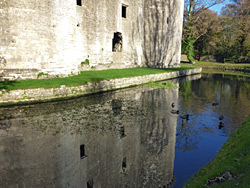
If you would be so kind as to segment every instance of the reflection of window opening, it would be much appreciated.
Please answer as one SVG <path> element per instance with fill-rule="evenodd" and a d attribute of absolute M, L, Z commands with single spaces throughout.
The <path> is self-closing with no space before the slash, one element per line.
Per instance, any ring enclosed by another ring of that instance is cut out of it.
<path fill-rule="evenodd" d="M 126 5 L 122 5 L 122 17 L 125 18 L 127 17 L 127 6 Z"/>
<path fill-rule="evenodd" d="M 78 6 L 82 6 L 82 0 L 77 0 L 77 4 Z"/>
<path fill-rule="evenodd" d="M 118 99 L 113 99 L 111 103 L 113 112 L 115 116 L 119 115 L 122 111 L 122 101 Z"/>
<path fill-rule="evenodd" d="M 122 163 L 122 170 L 125 170 L 127 168 L 127 164 L 126 157 L 124 157 Z"/>
<path fill-rule="evenodd" d="M 112 43 L 113 47 L 112 51 L 115 52 L 122 52 L 122 42 L 123 44 L 122 37 L 122 33 L 118 32 L 116 32 L 115 34 L 114 32 L 114 37 Z"/>
<path fill-rule="evenodd" d="M 126 174 L 127 172 L 127 164 L 126 157 L 124 157 L 122 163 L 122 172 Z"/>
<path fill-rule="evenodd" d="M 122 128 L 121 126 L 119 130 L 120 136 L 120 138 L 122 138 L 126 136 L 125 133 L 125 129 L 123 125 Z"/>
<path fill-rule="evenodd" d="M 80 148 L 80 156 L 82 160 L 84 158 L 88 156 L 86 154 L 85 151 L 85 145 L 81 145 Z"/>
<path fill-rule="evenodd" d="M 93 188 L 94 187 L 93 183 L 93 179 L 91 179 L 91 180 L 87 182 L 87 188 Z"/>

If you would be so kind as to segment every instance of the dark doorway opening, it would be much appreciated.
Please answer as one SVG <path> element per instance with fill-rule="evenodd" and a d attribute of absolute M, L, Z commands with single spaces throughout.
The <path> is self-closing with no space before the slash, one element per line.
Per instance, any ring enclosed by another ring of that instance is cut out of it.
<path fill-rule="evenodd" d="M 122 46 L 123 42 L 122 33 L 118 32 L 116 32 L 115 34 L 114 32 L 114 37 L 112 43 L 113 47 L 112 51 L 115 52 L 122 52 Z"/>

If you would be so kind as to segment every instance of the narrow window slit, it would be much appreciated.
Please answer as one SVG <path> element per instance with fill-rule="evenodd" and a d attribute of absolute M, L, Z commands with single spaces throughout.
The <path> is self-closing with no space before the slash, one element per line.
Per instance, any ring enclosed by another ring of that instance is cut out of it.
<path fill-rule="evenodd" d="M 125 130 L 124 126 L 123 126 L 119 128 L 119 132 L 120 136 L 121 139 L 126 136 L 125 131 Z"/>
<path fill-rule="evenodd" d="M 127 166 L 126 157 L 123 158 L 122 167 L 122 171 L 125 172 L 126 172 L 127 168 Z"/>
<path fill-rule="evenodd" d="M 80 156 L 82 160 L 84 158 L 88 156 L 86 154 L 85 151 L 85 145 L 81 145 L 80 148 Z"/>
<path fill-rule="evenodd" d="M 122 17 L 125 18 L 127 17 L 127 6 L 123 4 L 122 7 Z"/>
<path fill-rule="evenodd" d="M 92 178 L 91 180 L 87 182 L 87 188 L 93 188 L 94 187 L 94 183 Z"/>

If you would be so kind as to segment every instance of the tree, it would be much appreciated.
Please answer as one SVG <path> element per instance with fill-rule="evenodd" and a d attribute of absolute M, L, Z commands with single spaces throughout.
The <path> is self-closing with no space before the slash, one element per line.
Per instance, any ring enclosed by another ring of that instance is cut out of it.
<path fill-rule="evenodd" d="M 224 58 L 231 58 L 236 54 L 238 53 L 236 51 L 239 47 L 239 43 L 238 45 L 237 40 L 239 37 L 240 30 L 238 30 L 237 16 L 237 8 L 235 4 L 228 4 L 222 9 L 221 14 L 221 24 L 223 29 L 222 30 L 220 38 L 220 41 L 217 47 L 217 51 L 218 50 L 216 55 L 220 56 Z"/>
<path fill-rule="evenodd" d="M 215 12 L 208 9 L 202 12 L 198 21 L 201 24 L 197 24 L 197 39 L 194 44 L 196 50 L 197 49 L 198 50 L 200 55 L 210 55 L 215 53 L 216 51 L 216 47 L 219 41 L 219 39 L 220 33 L 222 29 L 221 22 L 221 18 Z"/>
<path fill-rule="evenodd" d="M 192 62 L 194 61 L 194 43 L 200 38 L 206 34 L 208 30 L 207 28 L 208 24 L 204 23 L 202 17 L 209 8 L 217 4 L 224 2 L 224 0 L 185 0 L 184 16 L 183 33 L 183 39 L 182 41 L 183 49 L 182 51 L 187 54 L 189 61 Z"/>
<path fill-rule="evenodd" d="M 250 1 L 248 0 L 234 0 L 234 4 L 228 4 L 222 9 L 221 16 L 221 24 L 223 29 L 222 29 L 220 41 L 217 51 L 219 53 L 216 55 L 220 55 L 226 58 L 229 58 L 236 62 L 241 60 L 241 56 L 246 56 L 250 57 L 250 36 L 249 32 L 250 28 Z"/>
<path fill-rule="evenodd" d="M 250 28 L 250 0 L 234 0 L 234 1 L 237 5 L 237 11 L 238 25 L 238 29 L 241 31 L 239 35 L 239 41 L 241 45 L 241 49 L 240 47 L 241 53 L 239 54 L 244 56 L 246 55 L 250 57 L 250 32 L 249 34 Z"/>

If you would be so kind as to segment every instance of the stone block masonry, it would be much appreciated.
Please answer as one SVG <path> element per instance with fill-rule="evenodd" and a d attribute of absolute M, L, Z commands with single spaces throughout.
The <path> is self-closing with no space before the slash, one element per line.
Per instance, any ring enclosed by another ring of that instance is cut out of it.
<path fill-rule="evenodd" d="M 142 84 L 147 83 L 151 81 L 158 81 L 190 75 L 197 74 L 201 73 L 202 69 L 197 67 L 196 69 L 192 69 L 180 71 L 165 73 L 148 75 L 135 77 L 115 79 L 111 80 L 106 80 L 98 82 L 91 82 L 85 85 L 74 87 L 67 87 L 63 85 L 59 88 L 55 88 L 47 89 L 43 88 L 31 89 L 25 89 L 13 90 L 8 92 L 4 91 L 0 92 L 0 106 L 13 104 L 26 103 L 34 102 L 51 101 L 55 100 L 75 97 L 90 94 L 118 89 Z"/>
<path fill-rule="evenodd" d="M 99 65 L 105 69 L 114 63 L 117 68 L 132 67 L 140 67 L 144 66 L 165 68 L 170 67 L 178 67 L 180 60 L 182 27 L 184 0 L 63 0 L 17 0 L 0 0 L 0 79 L 6 79 L 10 80 L 21 79 L 31 79 L 36 78 L 39 73 L 49 74 L 50 77 L 57 76 L 67 76 L 68 74 L 80 72 L 81 63 L 87 59 L 91 68 Z"/>

